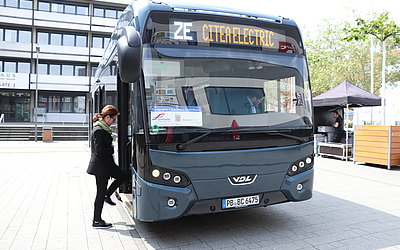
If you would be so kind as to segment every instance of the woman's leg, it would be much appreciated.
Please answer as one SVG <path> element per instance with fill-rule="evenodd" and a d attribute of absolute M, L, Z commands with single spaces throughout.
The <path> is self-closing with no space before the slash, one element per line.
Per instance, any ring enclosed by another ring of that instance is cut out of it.
<path fill-rule="evenodd" d="M 129 176 L 120 169 L 118 167 L 111 176 L 112 177 L 115 179 L 109 187 L 106 193 L 106 196 L 109 197 L 115 192 L 118 187 L 122 185 L 125 181 L 127 181 Z"/>
<path fill-rule="evenodd" d="M 101 216 L 104 203 L 105 195 L 106 197 L 108 180 L 109 177 L 105 176 L 96 176 L 96 181 L 97 191 L 94 206 L 94 215 L 93 219 L 94 221 L 98 221 L 102 220 Z"/>

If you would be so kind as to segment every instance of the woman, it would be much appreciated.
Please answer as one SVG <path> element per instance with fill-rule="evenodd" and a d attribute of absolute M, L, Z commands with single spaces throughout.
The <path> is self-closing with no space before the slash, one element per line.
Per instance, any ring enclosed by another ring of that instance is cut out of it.
<path fill-rule="evenodd" d="M 102 110 L 101 114 L 96 113 L 93 119 L 93 130 L 91 138 L 91 157 L 87 171 L 87 173 L 95 176 L 96 178 L 97 192 L 94 205 L 93 227 L 110 227 L 113 225 L 104 221 L 101 217 L 104 201 L 111 205 L 116 205 L 111 199 L 110 197 L 121 184 L 128 179 L 128 176 L 115 164 L 113 156 L 114 151 L 112 143 L 112 130 L 110 127 L 115 121 L 119 113 L 118 109 L 111 105 L 107 105 Z M 115 179 L 107 190 L 108 180 L 111 177 Z"/>

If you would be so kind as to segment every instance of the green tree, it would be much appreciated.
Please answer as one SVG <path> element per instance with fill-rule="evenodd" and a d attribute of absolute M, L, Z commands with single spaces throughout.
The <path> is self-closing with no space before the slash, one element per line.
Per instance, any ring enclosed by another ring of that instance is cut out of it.
<path fill-rule="evenodd" d="M 343 40 L 350 41 L 364 41 L 371 36 L 380 41 L 382 50 L 382 86 L 386 85 L 386 56 L 387 42 L 389 39 L 393 39 L 392 43 L 400 44 L 400 27 L 393 20 L 389 20 L 389 16 L 388 12 L 383 12 L 374 19 L 370 20 L 366 20 L 362 18 L 357 18 L 355 27 L 346 28 L 344 29 L 347 35 Z M 373 92 L 373 90 L 370 91 Z"/>
<path fill-rule="evenodd" d="M 317 95 L 330 89 L 345 80 L 349 81 L 364 88 L 368 88 L 370 74 L 369 73 L 369 44 L 364 41 L 354 41 L 348 42 L 343 39 L 348 35 L 344 30 L 344 27 L 350 27 L 350 23 L 333 23 L 325 20 L 320 27 L 317 38 L 309 41 L 306 44 L 310 72 L 310 76 L 314 95 Z"/>
<path fill-rule="evenodd" d="M 385 41 L 389 38 L 394 38 L 396 43 L 400 45 L 400 27 L 393 20 L 389 20 L 389 16 L 388 12 L 384 12 L 379 14 L 377 18 L 372 20 L 367 21 L 362 18 L 356 18 L 356 27 L 345 28 L 345 32 L 349 35 L 346 36 L 345 40 L 349 41 L 356 40 L 366 40 L 370 34 L 383 43 Z"/>
<path fill-rule="evenodd" d="M 393 38 L 396 44 L 400 44 L 400 27 L 393 20 L 389 20 L 389 16 L 388 12 L 384 12 L 379 14 L 377 18 L 367 21 L 362 18 L 357 18 L 355 27 L 344 29 L 349 34 L 344 40 L 350 41 L 354 40 L 358 41 L 362 40 L 365 41 L 369 36 L 373 36 L 381 42 L 382 54 L 382 71 L 381 75 L 382 79 L 382 83 L 383 94 L 386 90 L 386 61 L 387 53 L 386 55 L 387 45 L 386 41 Z M 383 124 L 386 124 L 385 109 L 385 93 L 382 100 L 383 112 Z M 373 89 L 370 90 L 373 92 Z"/>

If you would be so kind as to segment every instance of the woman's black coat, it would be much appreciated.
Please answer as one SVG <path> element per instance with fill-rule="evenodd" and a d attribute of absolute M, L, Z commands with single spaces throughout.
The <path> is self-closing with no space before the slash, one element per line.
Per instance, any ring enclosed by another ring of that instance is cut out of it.
<path fill-rule="evenodd" d="M 91 140 L 92 144 L 91 145 L 91 157 L 87 171 L 87 173 L 98 176 L 112 176 L 114 172 L 119 170 L 119 167 L 115 164 L 113 156 L 114 150 L 112 143 L 112 139 L 111 135 L 99 126 L 95 126 L 92 133 Z"/>

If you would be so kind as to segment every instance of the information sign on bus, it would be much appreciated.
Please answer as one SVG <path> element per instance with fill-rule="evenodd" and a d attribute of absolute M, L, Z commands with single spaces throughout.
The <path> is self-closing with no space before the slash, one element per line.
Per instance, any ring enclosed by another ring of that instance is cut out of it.
<path fill-rule="evenodd" d="M 237 47 L 280 52 L 287 53 L 303 54 L 303 50 L 300 41 L 300 36 L 297 30 L 292 27 L 274 23 L 264 22 L 257 22 L 253 20 L 224 17 L 215 17 L 210 15 L 182 14 L 173 14 L 165 15 L 162 13 L 153 13 L 147 26 L 151 33 L 150 43 L 155 44 L 193 45 L 200 46 Z"/>

